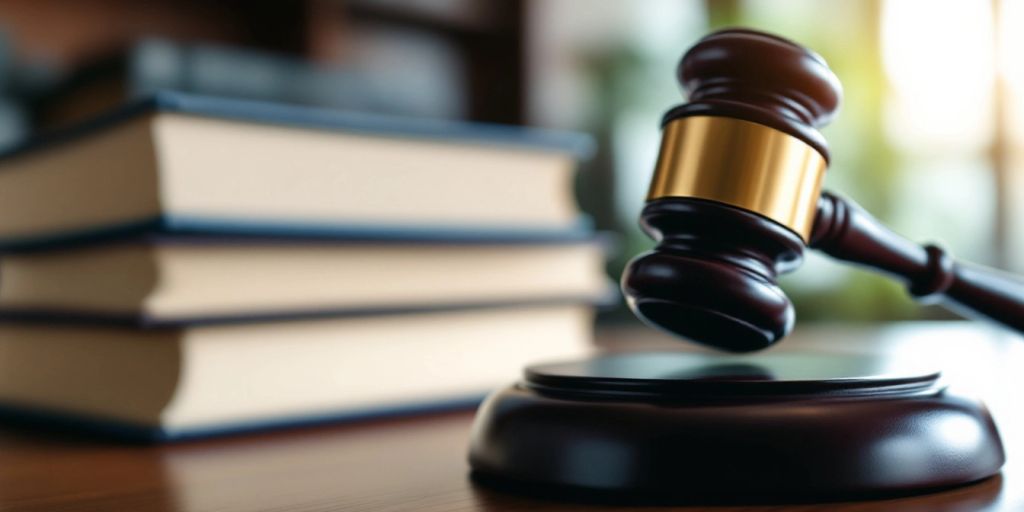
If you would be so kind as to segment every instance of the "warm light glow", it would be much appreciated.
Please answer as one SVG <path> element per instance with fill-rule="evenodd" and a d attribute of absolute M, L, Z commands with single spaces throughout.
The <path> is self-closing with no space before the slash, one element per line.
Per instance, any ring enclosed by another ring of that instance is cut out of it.
<path fill-rule="evenodd" d="M 1012 140 L 1011 144 L 1016 144 L 1017 151 L 1013 168 L 1019 176 L 1024 168 L 1024 150 L 1018 148 L 1024 148 L 1024 55 L 1024 0 L 1003 0 L 1000 4 L 999 13 L 1000 29 L 997 55 L 1000 77 L 1003 81 L 1006 93 L 1006 103 L 1000 106 L 1004 111 L 1006 127 Z"/>
<path fill-rule="evenodd" d="M 1002 76 L 1011 88 L 1016 89 L 1016 94 L 1024 94 L 1024 44 L 1024 0 L 1003 0 L 1000 4 L 999 16 L 1000 20 L 999 47 L 999 68 Z"/>
<path fill-rule="evenodd" d="M 912 150 L 954 152 L 985 149 L 991 137 L 992 94 L 995 74 L 995 57 L 993 31 L 993 16 L 990 2 L 971 0 L 887 0 L 883 6 L 882 28 L 884 64 L 894 92 L 891 105 L 887 107 L 889 133 L 898 144 Z"/>

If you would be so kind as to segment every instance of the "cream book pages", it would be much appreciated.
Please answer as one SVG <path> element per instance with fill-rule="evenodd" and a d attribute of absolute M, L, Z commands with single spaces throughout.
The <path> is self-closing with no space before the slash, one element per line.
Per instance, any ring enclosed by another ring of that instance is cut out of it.
<path fill-rule="evenodd" d="M 54 251 L 10 254 L 0 261 L 0 315 L 33 314 L 55 317 L 92 315 L 136 318 L 149 323 L 177 323 L 195 320 L 382 311 L 387 310 L 448 309 L 459 306 L 596 301 L 608 293 L 610 285 L 603 272 L 603 249 L 597 242 L 531 245 L 467 245 L 306 243 L 189 241 L 180 239 L 155 243 L 124 243 Z"/>
<path fill-rule="evenodd" d="M 573 174 L 586 137 L 523 128 L 391 118 L 165 92 L 57 135 L 31 142 L 0 155 L 0 248 L 27 247 L 81 237 L 89 238 L 149 226 L 171 231 L 217 231 L 389 236 L 436 236 L 549 237 L 571 233 L 580 228 L 580 219 L 573 193 Z"/>
<path fill-rule="evenodd" d="M 586 306 L 519 308 L 274 323 L 228 325 L 142 331 L 118 328 L 0 323 L 0 401 L 5 408 L 49 411 L 56 415 L 124 425 L 170 438 L 322 418 L 372 413 L 380 414 L 480 397 L 501 384 L 517 378 L 523 366 L 534 361 L 575 357 L 590 351 L 592 312 Z"/>

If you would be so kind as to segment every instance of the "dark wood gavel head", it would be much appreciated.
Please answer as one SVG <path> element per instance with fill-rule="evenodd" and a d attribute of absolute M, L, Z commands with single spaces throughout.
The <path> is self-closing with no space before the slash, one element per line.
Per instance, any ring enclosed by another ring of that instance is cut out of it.
<path fill-rule="evenodd" d="M 734 29 L 717 32 L 702 39 L 682 57 L 677 75 L 690 101 L 669 111 L 663 119 L 663 137 L 659 158 L 641 220 L 642 229 L 659 243 L 654 250 L 634 258 L 622 276 L 622 287 L 630 307 L 642 320 L 688 339 L 730 351 L 749 351 L 764 348 L 788 334 L 795 319 L 792 304 L 776 283 L 777 276 L 799 266 L 813 226 L 828 156 L 827 145 L 817 129 L 827 123 L 838 109 L 842 87 L 821 56 L 789 41 L 755 31 Z"/>

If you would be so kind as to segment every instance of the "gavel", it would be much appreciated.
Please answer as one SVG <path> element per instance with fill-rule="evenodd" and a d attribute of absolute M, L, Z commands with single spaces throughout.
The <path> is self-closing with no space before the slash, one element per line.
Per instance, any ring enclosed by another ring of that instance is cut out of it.
<path fill-rule="evenodd" d="M 866 267 L 906 281 L 910 294 L 922 301 L 943 303 L 958 311 L 987 318 L 1024 333 L 1024 281 L 996 270 L 954 261 L 945 250 L 935 245 L 918 246 L 894 233 L 852 201 L 820 189 L 829 161 L 828 145 L 818 129 L 828 123 L 838 110 L 842 95 L 840 82 L 821 56 L 787 40 L 753 30 L 731 29 L 709 34 L 684 54 L 678 67 L 678 78 L 690 101 L 668 111 L 664 117 L 660 153 L 641 219 L 641 228 L 658 243 L 654 249 L 631 260 L 623 275 L 621 286 L 631 309 L 642 320 L 689 340 L 735 353 L 764 349 L 789 334 L 795 321 L 794 306 L 777 283 L 777 276 L 798 269 L 806 246 L 821 251 L 836 259 Z"/>

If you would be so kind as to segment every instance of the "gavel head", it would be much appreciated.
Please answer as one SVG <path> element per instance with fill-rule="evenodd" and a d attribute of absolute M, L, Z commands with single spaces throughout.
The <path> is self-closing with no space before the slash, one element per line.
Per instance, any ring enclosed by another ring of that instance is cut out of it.
<path fill-rule="evenodd" d="M 827 145 L 817 129 L 827 123 L 839 107 L 842 87 L 821 56 L 789 41 L 756 31 L 734 29 L 717 32 L 702 39 L 682 57 L 677 75 L 690 101 L 668 111 L 663 120 L 663 136 L 659 158 L 641 219 L 642 229 L 659 243 L 654 250 L 632 260 L 622 276 L 622 289 L 633 312 L 644 321 L 688 339 L 725 350 L 740 352 L 765 348 L 788 334 L 794 321 L 793 306 L 776 282 L 778 275 L 798 268 L 812 228 L 828 156 Z"/>

